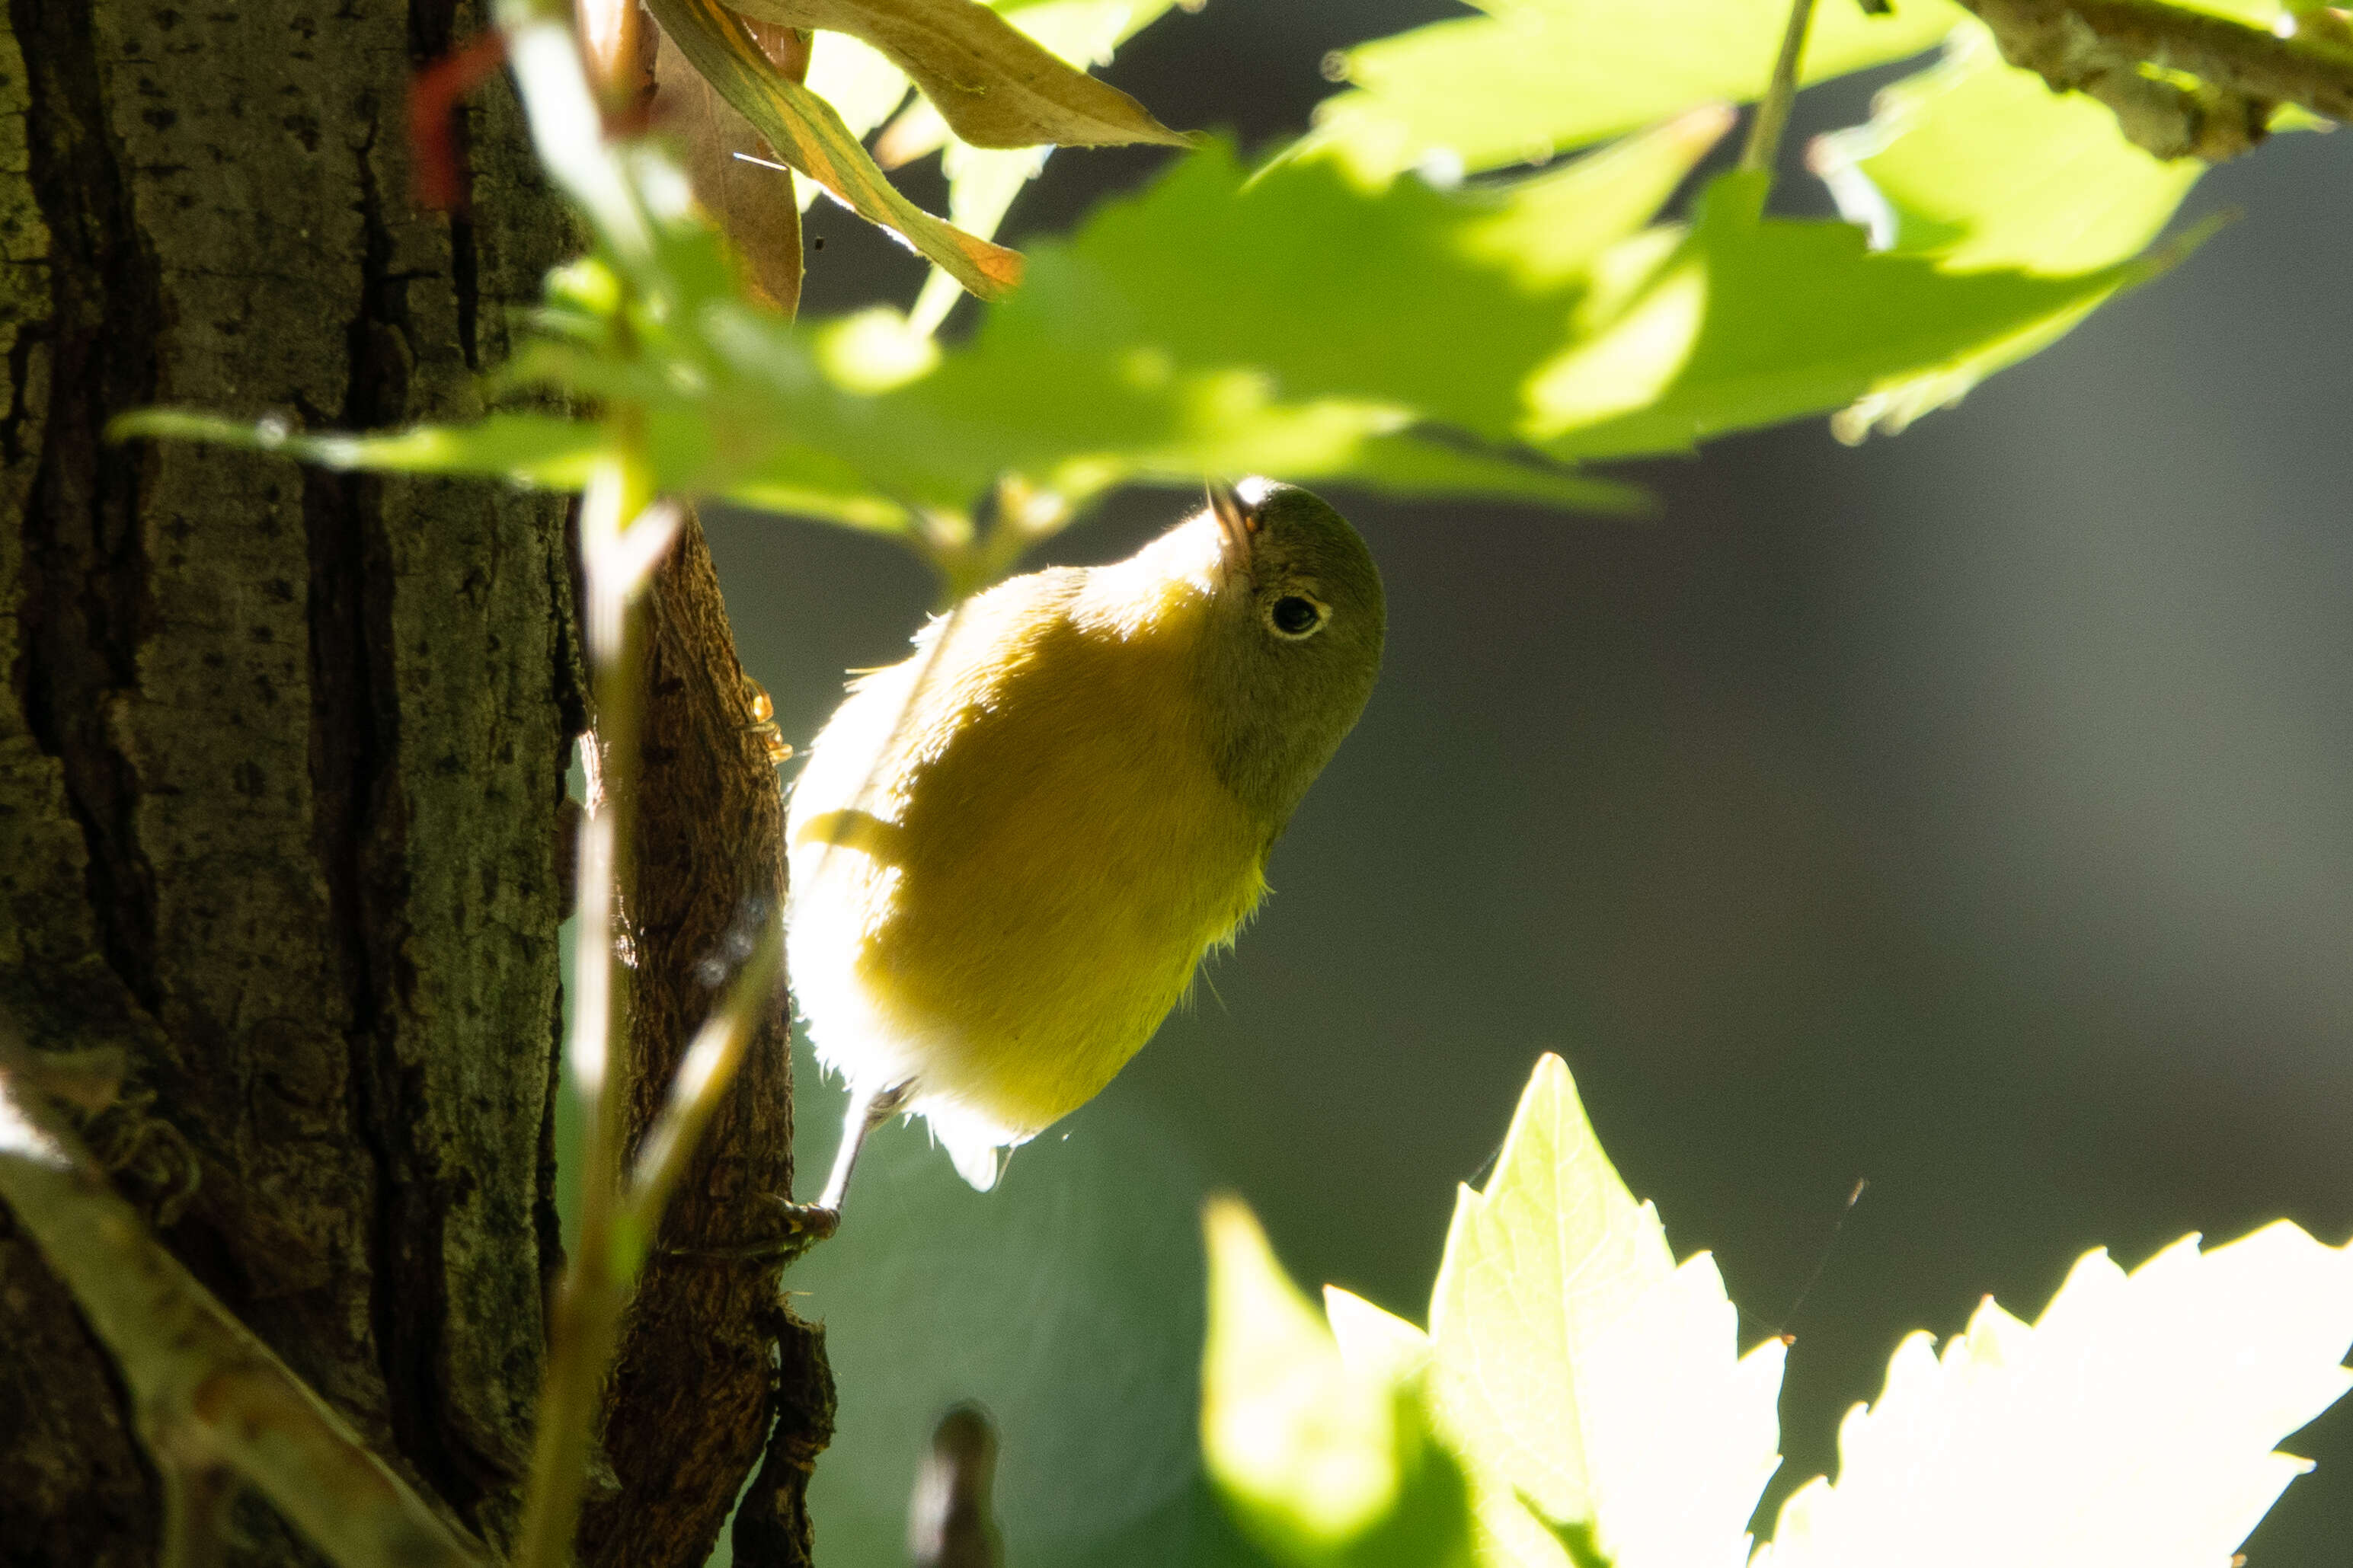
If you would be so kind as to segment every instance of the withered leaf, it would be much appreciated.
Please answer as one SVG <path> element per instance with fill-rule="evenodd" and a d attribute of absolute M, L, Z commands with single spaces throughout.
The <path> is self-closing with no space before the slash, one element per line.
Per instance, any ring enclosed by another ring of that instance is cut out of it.
<path fill-rule="evenodd" d="M 789 174 L 772 165 L 777 161 L 769 142 L 697 72 L 677 43 L 665 33 L 661 37 L 656 65 L 655 123 L 681 143 L 688 177 L 697 200 L 742 255 L 754 292 L 788 316 L 796 310 L 803 274 L 799 216 Z M 765 54 L 788 77 L 806 68 L 807 51 L 792 30 L 754 24 Z"/>
<path fill-rule="evenodd" d="M 1191 138 L 1166 127 L 1128 94 L 1071 67 L 976 0 L 734 0 L 738 10 L 763 20 L 852 34 L 872 45 L 905 70 L 960 139 L 978 148 L 1010 148 L 1046 144 L 1085 146 L 1143 142 L 1189 146 Z"/>
<path fill-rule="evenodd" d="M 774 67 L 740 17 L 713 0 L 647 0 L 647 7 L 695 70 L 769 142 L 783 161 L 812 179 L 869 221 L 891 228 L 979 298 L 998 299 L 1018 280 L 1022 265 L 1018 253 L 971 236 L 916 206 L 893 186 L 830 105 Z"/>

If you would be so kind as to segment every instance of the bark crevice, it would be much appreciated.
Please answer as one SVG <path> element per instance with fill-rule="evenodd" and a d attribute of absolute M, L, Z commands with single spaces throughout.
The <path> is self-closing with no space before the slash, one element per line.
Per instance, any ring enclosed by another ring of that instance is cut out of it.
<path fill-rule="evenodd" d="M 129 819 L 142 784 L 108 722 L 114 700 L 138 687 L 137 654 L 146 616 L 140 464 L 108 460 L 101 437 L 111 411 L 154 398 L 156 373 L 146 349 L 165 324 L 160 265 L 132 219 L 125 150 L 108 130 L 100 66 L 86 12 L 64 0 L 10 0 L 9 18 L 27 66 L 27 179 L 51 240 L 49 332 L 19 342 L 28 358 L 37 342 L 49 358 L 41 460 L 26 506 L 20 605 L 23 717 L 35 743 L 62 765 L 66 799 L 84 838 L 89 903 L 99 917 L 105 957 L 129 996 L 153 1013 L 154 881 Z"/>
<path fill-rule="evenodd" d="M 476 484 L 306 474 L 273 458 L 182 445 L 103 446 L 110 416 L 157 401 L 367 427 L 479 414 L 476 363 L 503 353 L 507 321 L 571 238 L 503 81 L 467 107 L 479 205 L 461 224 L 414 210 L 403 106 L 412 61 L 481 22 L 477 0 L 419 0 L 389 12 L 269 0 L 194 13 L 142 0 L 0 0 L 0 115 L 26 110 L 30 168 L 1 165 L 0 351 L 11 377 L 0 441 L 0 1004 L 17 1012 L 32 1047 L 121 1043 L 132 1061 L 123 1099 L 82 1128 L 97 1156 L 183 1261 L 382 1453 L 499 1544 L 519 1505 L 554 1230 L 548 1116 L 555 996 L 557 803 L 578 703 L 565 663 L 571 613 L 557 502 Z M 155 1493 L 116 1379 L 57 1282 L 0 1215 L 0 1563 L 133 1568 L 153 1558 Z M 237 1507 L 234 1563 L 311 1562 L 263 1509 Z"/>

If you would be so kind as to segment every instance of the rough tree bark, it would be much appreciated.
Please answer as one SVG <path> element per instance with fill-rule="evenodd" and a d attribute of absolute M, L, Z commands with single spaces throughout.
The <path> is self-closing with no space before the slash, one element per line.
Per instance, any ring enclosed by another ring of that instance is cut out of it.
<path fill-rule="evenodd" d="M 770 1196 L 789 1196 L 793 1175 L 789 1035 L 781 1005 L 752 1037 L 731 1099 L 715 1118 L 665 1217 L 663 1242 L 649 1260 L 617 1357 L 604 1447 L 617 1486 L 587 1500 L 580 1561 L 605 1568 L 702 1560 L 765 1441 L 780 1484 L 756 1489 L 735 1531 L 735 1560 L 745 1568 L 799 1568 L 810 1560 L 810 1532 L 804 1505 L 810 1462 L 831 1435 L 832 1395 L 819 1331 L 791 1315 L 780 1292 L 784 1216 Z M 717 579 L 698 521 L 690 516 L 652 594 L 648 704 L 641 755 L 639 857 L 633 932 L 631 1124 L 644 1131 L 691 1033 L 750 946 L 754 922 L 776 918 L 784 886 L 782 803 L 765 743 L 754 732 L 754 693 L 736 661 Z M 695 1548 L 681 1559 L 670 1543 Z"/>
<path fill-rule="evenodd" d="M 404 100 L 409 71 L 483 25 L 478 0 L 247 0 L 185 9 L 174 0 L 0 0 L 0 1000 L 37 1047 L 124 1046 L 132 1088 L 84 1131 L 179 1258 L 417 1483 L 495 1546 L 514 1526 L 543 1350 L 543 1297 L 556 1260 L 551 1133 L 563 773 L 579 711 L 561 506 L 483 485 L 333 476 L 194 445 L 103 446 L 109 415 L 161 402 L 355 427 L 475 412 L 477 372 L 503 356 L 508 321 L 571 233 L 530 160 L 511 92 L 495 83 L 465 113 L 473 205 L 450 217 L 412 205 Z M 0 1564 L 134 1565 L 153 1561 L 158 1503 L 117 1379 L 67 1295 L 0 1209 Z M 702 1321 L 759 1383 L 826 1390 L 821 1350 L 737 1277 L 702 1268 L 659 1279 L 646 1313 L 717 1299 Z M 788 1091 L 773 1048 L 735 1120 L 776 1141 L 744 1184 L 789 1167 Z M 240 1562 L 314 1561 L 263 1508 L 237 1513 Z M 702 1540 L 626 1533 L 600 1561 L 694 1563 Z M 701 1487 L 729 1494 L 757 1450 L 765 1413 L 754 1396 L 740 1439 Z M 779 1427 L 778 1448 L 821 1444 L 822 1399 Z M 707 895 L 735 915 L 743 876 Z"/>

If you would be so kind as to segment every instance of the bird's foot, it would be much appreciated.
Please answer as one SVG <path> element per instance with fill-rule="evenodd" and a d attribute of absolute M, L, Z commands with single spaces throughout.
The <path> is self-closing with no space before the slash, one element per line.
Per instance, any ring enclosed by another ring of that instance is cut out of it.
<path fill-rule="evenodd" d="M 779 1194 L 765 1194 L 760 1196 L 779 1222 L 776 1234 L 771 1237 L 724 1247 L 663 1247 L 657 1250 L 665 1257 L 702 1261 L 791 1264 L 816 1244 L 830 1238 L 839 1229 L 841 1218 L 839 1208 L 797 1203 Z"/>

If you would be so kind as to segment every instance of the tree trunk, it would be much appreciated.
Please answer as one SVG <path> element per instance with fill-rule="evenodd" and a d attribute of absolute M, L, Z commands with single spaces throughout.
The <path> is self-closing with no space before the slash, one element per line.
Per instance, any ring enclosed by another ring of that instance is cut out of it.
<path fill-rule="evenodd" d="M 408 1476 L 494 1547 L 516 1523 L 543 1346 L 543 1299 L 557 1260 L 551 1126 L 565 769 L 580 711 L 562 504 L 483 484 L 324 475 L 248 454 L 184 445 L 104 446 L 104 420 L 138 405 L 174 404 L 353 428 L 479 413 L 476 374 L 504 357 L 508 321 L 573 232 L 530 157 L 512 91 L 491 82 L 464 113 L 472 205 L 456 216 L 415 208 L 405 111 L 409 72 L 486 24 L 477 0 L 255 0 L 184 10 L 173 0 L 5 0 L 0 34 L 0 1001 L 37 1049 L 119 1044 L 132 1061 L 129 1091 L 84 1131 L 175 1254 Z M 0 1209 L 0 1564 L 138 1565 L 154 1561 L 159 1501 L 117 1377 L 62 1288 Z M 825 1388 L 821 1348 L 732 1277 L 711 1331 L 759 1382 Z M 779 1144 L 743 1182 L 789 1181 L 789 1089 L 774 1040 L 740 1119 Z M 315 1561 L 265 1509 L 248 1501 L 235 1516 L 240 1562 Z M 728 1496 L 757 1451 L 766 1410 L 753 1397 L 723 1457 L 735 1471 L 701 1483 Z M 692 1563 L 704 1540 L 637 1538 L 611 1561 Z M 822 1414 L 814 1396 L 776 1435 L 807 1447 Z M 712 1287 L 691 1269 L 645 1309 Z M 744 877 L 707 894 L 735 912 Z M 766 1346 L 788 1331 L 781 1377 Z"/>

